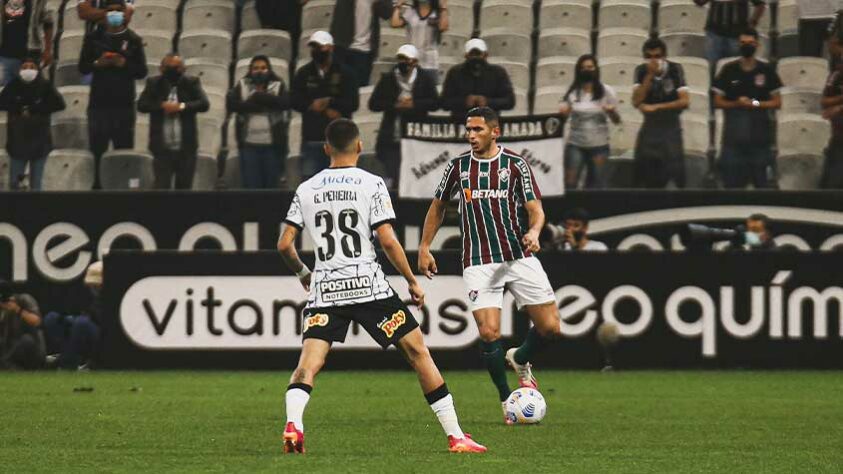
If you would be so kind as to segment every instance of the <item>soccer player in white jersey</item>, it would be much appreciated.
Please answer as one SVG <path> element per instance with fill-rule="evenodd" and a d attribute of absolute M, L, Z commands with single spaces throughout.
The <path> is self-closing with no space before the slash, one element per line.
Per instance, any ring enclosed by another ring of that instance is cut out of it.
<path fill-rule="evenodd" d="M 392 227 L 395 214 L 383 179 L 356 167 L 362 147 L 357 126 L 351 120 L 337 119 L 327 126 L 325 152 L 331 157 L 331 166 L 299 185 L 285 220 L 278 246 L 285 263 L 298 277 L 309 296 L 304 315 L 302 352 L 286 393 L 287 422 L 283 437 L 285 453 L 304 453 L 303 412 L 309 400 L 315 377 L 323 365 L 332 343 L 344 341 L 351 322 L 358 322 L 382 348 L 395 345 L 417 373 L 424 394 L 447 436 L 451 452 L 485 452 L 486 448 L 474 441 L 461 430 L 451 395 L 425 344 L 418 324 L 409 310 L 390 286 L 378 262 L 371 236 L 373 232 L 391 263 L 407 281 L 410 295 L 415 305 L 421 306 L 424 301 L 424 292 L 415 277 Z M 299 233 L 307 227 L 316 249 L 316 264 L 312 273 L 300 260 L 294 244 Z"/>
<path fill-rule="evenodd" d="M 554 292 L 540 262 L 534 255 L 540 250 L 539 235 L 545 221 L 540 192 L 529 165 L 523 157 L 495 143 L 501 132 L 497 115 L 490 107 L 479 107 L 468 111 L 466 119 L 466 135 L 472 149 L 451 160 L 446 169 L 426 217 L 419 252 L 419 271 L 431 279 L 438 269 L 429 248 L 443 220 L 448 200 L 456 193 L 460 198 L 463 276 L 473 315 L 480 333 L 482 357 L 504 407 L 504 420 L 508 425 L 516 422 L 506 416 L 505 401 L 510 394 L 505 367 L 507 362 L 515 369 L 522 387 L 538 388 L 529 361 L 549 342 L 561 336 L 560 321 Z M 504 352 L 501 342 L 500 324 L 503 295 L 506 289 L 512 292 L 519 309 L 525 309 L 533 324 L 523 345 Z"/>

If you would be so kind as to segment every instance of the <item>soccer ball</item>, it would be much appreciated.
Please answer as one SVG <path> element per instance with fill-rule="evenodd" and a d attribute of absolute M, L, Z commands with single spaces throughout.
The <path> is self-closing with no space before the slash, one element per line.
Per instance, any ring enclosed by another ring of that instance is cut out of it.
<path fill-rule="evenodd" d="M 544 398 L 538 390 L 530 388 L 519 388 L 512 392 L 506 401 L 506 415 L 508 419 L 521 424 L 533 424 L 538 423 L 545 417 L 547 405 Z"/>

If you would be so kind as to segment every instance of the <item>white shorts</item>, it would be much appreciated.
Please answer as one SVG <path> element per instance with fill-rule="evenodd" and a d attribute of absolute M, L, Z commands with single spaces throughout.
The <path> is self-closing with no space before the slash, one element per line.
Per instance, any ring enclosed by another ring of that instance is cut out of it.
<path fill-rule="evenodd" d="M 555 293 L 539 260 L 534 256 L 501 263 L 496 263 L 473 266 L 464 269 L 463 278 L 467 288 L 472 311 L 483 308 L 492 307 L 502 308 L 504 290 L 511 290 L 519 309 L 529 305 L 537 305 L 555 302 Z"/>

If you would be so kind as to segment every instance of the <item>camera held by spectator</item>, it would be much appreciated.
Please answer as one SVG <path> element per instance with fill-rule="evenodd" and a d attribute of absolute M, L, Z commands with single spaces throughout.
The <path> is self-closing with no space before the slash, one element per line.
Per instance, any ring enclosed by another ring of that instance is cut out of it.
<path fill-rule="evenodd" d="M 587 211 L 581 208 L 575 208 L 567 213 L 562 224 L 563 225 L 546 224 L 540 236 L 543 247 L 562 251 L 607 251 L 608 247 L 602 242 L 591 240 L 588 235 L 588 230 L 590 217 Z"/>
<path fill-rule="evenodd" d="M 714 228 L 698 224 L 689 224 L 680 235 L 681 243 L 690 251 L 706 251 L 711 250 L 713 244 L 717 242 L 728 242 L 727 250 L 747 251 L 774 250 L 776 245 L 769 228 L 769 218 L 762 214 L 753 214 L 747 219 L 745 224 L 737 226 L 733 229 Z"/>

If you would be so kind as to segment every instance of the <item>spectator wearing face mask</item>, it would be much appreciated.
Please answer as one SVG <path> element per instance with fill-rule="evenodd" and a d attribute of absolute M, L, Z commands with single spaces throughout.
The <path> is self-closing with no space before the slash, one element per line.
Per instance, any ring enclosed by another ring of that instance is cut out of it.
<path fill-rule="evenodd" d="M 290 106 L 290 98 L 285 82 L 273 72 L 269 58 L 265 56 L 259 55 L 252 58 L 248 74 L 228 93 L 227 104 L 229 112 L 236 113 L 236 136 L 238 145 L 240 170 L 243 187 L 249 189 L 267 189 L 278 188 L 285 171 L 285 165 L 288 152 L 287 119 Z"/>
<path fill-rule="evenodd" d="M 300 173 L 302 180 L 308 179 L 329 165 L 329 158 L 324 152 L 325 130 L 330 122 L 341 117 L 350 119 L 359 106 L 359 94 L 353 72 L 345 65 L 334 60 L 333 54 L 334 48 L 333 37 L 325 31 L 317 31 L 309 39 L 312 60 L 296 72 L 291 89 L 291 107 L 302 114 L 302 140 L 300 162 Z"/>
<path fill-rule="evenodd" d="M 0 93 L 0 111 L 8 111 L 6 149 L 10 157 L 10 190 L 20 189 L 21 177 L 25 175 L 27 165 L 29 168 L 29 187 L 33 190 L 41 190 L 43 172 L 48 155 L 52 150 L 51 129 L 51 113 L 65 109 L 65 103 L 55 86 L 42 76 L 38 64 L 38 58 L 32 57 L 23 60 L 17 79 L 13 79 Z"/>
<path fill-rule="evenodd" d="M 384 73 L 376 85 L 368 104 L 371 111 L 384 112 L 377 139 L 376 155 L 383 163 L 386 170 L 385 182 L 390 189 L 396 185 L 399 177 L 401 154 L 400 142 L 403 122 L 422 119 L 438 107 L 438 98 L 435 79 L 432 72 L 419 67 L 418 50 L 412 44 L 405 44 L 398 49 L 397 56 L 398 63 L 394 70 Z"/>
<path fill-rule="evenodd" d="M 770 220 L 768 216 L 759 213 L 751 215 L 745 220 L 745 230 L 743 243 L 739 244 L 731 244 L 727 249 L 735 251 L 773 251 L 778 249 L 778 248 L 771 231 Z"/>
<path fill-rule="evenodd" d="M 564 155 L 565 165 L 565 185 L 571 190 L 579 187 L 585 172 L 585 188 L 607 188 L 607 174 L 605 169 L 609 156 L 609 122 L 620 123 L 621 119 L 617 111 L 618 100 L 614 90 L 601 82 L 598 63 L 593 55 L 588 54 L 580 57 L 576 63 L 574 81 L 562 99 L 559 112 L 563 116 L 569 118 L 570 124 Z"/>
<path fill-rule="evenodd" d="M 738 56 L 739 52 L 739 46 L 738 36 L 743 30 L 756 28 L 766 8 L 765 0 L 694 0 L 694 3 L 701 7 L 709 3 L 706 25 L 706 55 L 713 75 L 717 64 L 720 59 Z M 750 3 L 753 7 L 750 12 Z"/>
<path fill-rule="evenodd" d="M 488 49 L 486 44 L 482 39 L 474 38 L 465 43 L 465 62 L 454 66 L 447 72 L 442 93 L 442 105 L 444 109 L 451 112 L 451 119 L 456 123 L 463 123 L 468 110 L 475 107 L 489 106 L 497 113 L 515 108 L 515 98 L 511 82 L 506 70 L 502 67 L 488 63 Z"/>
<path fill-rule="evenodd" d="M 137 104 L 138 112 L 150 114 L 149 149 L 154 158 L 153 165 L 156 189 L 171 189 L 175 184 L 175 189 L 191 189 L 195 172 L 198 146 L 197 113 L 208 112 L 209 102 L 198 78 L 186 75 L 182 58 L 176 54 L 170 53 L 161 60 L 160 76 L 148 78 Z"/>
<path fill-rule="evenodd" d="M 78 18 L 86 22 L 86 33 L 89 33 L 96 29 L 103 29 L 107 27 L 107 11 L 103 4 L 107 3 L 103 0 L 77 0 L 77 14 Z M 134 0 L 126 0 L 125 23 L 128 25 L 131 21 L 134 10 Z"/>
<path fill-rule="evenodd" d="M 85 36 L 83 47 L 79 60 L 79 70 L 82 75 L 92 73 L 88 111 L 89 145 L 95 160 L 95 178 L 94 189 L 100 189 L 99 165 L 102 156 L 108 149 L 110 142 L 117 149 L 134 149 L 136 81 L 145 78 L 147 74 L 147 66 L 142 39 L 125 25 L 125 0 L 102 0 L 102 5 L 107 11 L 106 17 L 108 25 L 105 29 L 97 29 Z"/>
<path fill-rule="evenodd" d="M 27 57 L 38 57 L 42 66 L 47 67 L 52 63 L 52 57 L 54 22 L 51 14 L 46 8 L 47 0 L 0 0 L 0 50 L 0 88 L 16 77 L 19 68 L 23 59 Z"/>
<path fill-rule="evenodd" d="M 439 67 L 439 58 L 438 49 L 441 33 L 447 31 L 449 24 L 448 11 L 444 0 L 415 0 L 409 1 L 401 0 L 394 7 L 391 19 L 391 27 L 396 28 L 405 27 L 407 42 L 415 47 L 419 53 L 419 67 L 438 73 Z"/>

